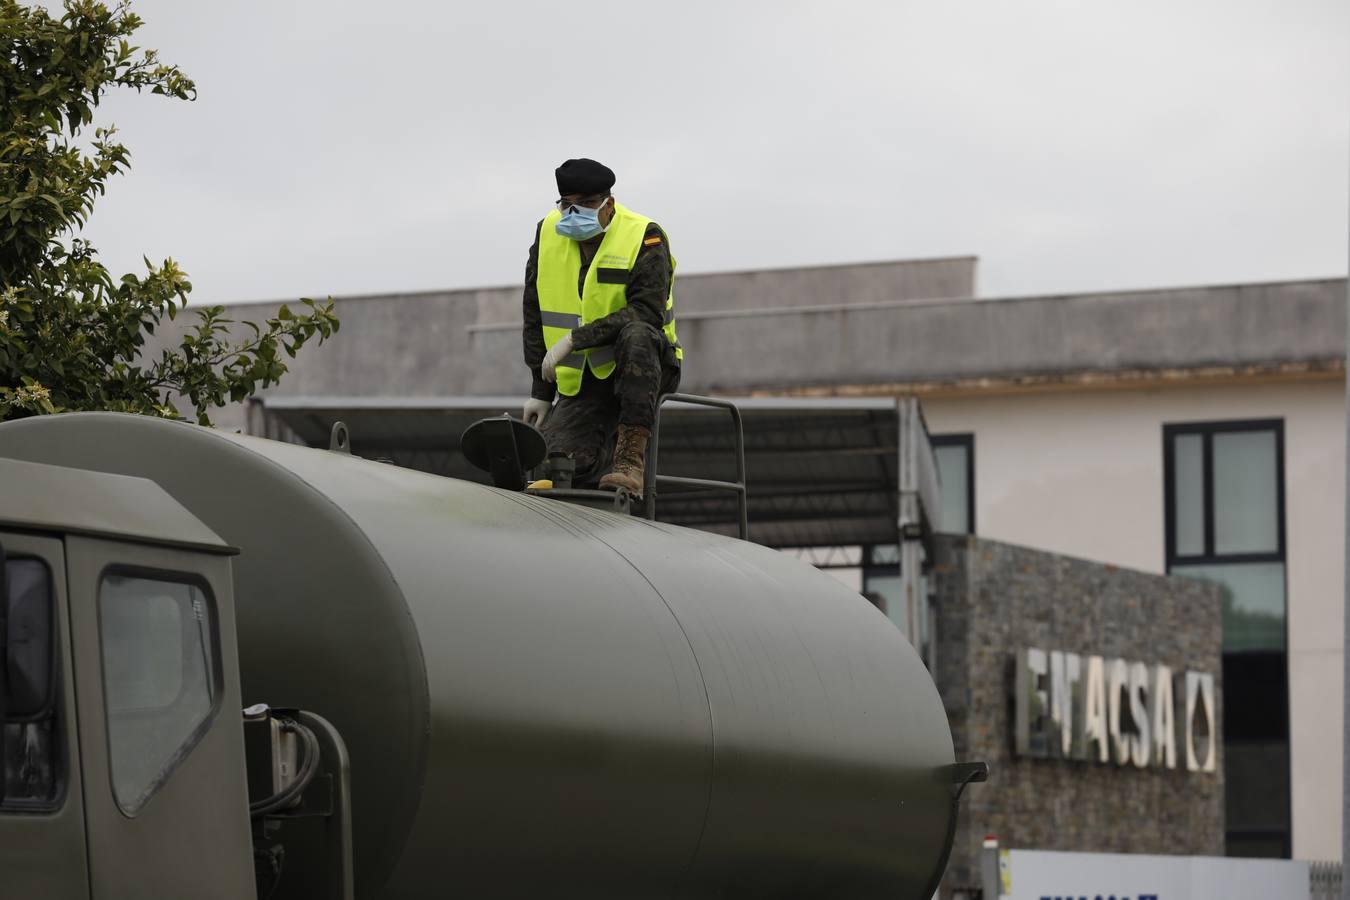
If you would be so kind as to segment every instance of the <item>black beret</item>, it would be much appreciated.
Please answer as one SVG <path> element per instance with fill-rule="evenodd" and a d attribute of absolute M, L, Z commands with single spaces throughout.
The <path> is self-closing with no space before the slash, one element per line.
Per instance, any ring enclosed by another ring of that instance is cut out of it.
<path fill-rule="evenodd" d="M 560 196 L 576 195 L 591 196 L 609 192 L 615 183 L 615 176 L 612 170 L 598 162 L 588 158 L 568 159 L 555 170 L 558 191 Z"/>

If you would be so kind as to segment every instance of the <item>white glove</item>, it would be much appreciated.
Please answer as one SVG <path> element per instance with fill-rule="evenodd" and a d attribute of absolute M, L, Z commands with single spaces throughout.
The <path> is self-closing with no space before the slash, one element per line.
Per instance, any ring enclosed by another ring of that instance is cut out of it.
<path fill-rule="evenodd" d="M 543 359 L 541 367 L 541 373 L 544 380 L 551 383 L 556 382 L 556 367 L 562 360 L 571 354 L 573 345 L 571 331 L 560 339 L 548 350 Z"/>
<path fill-rule="evenodd" d="M 537 427 L 541 426 L 551 409 L 551 402 L 532 398 L 525 403 L 522 415 L 523 421 L 527 424 Z"/>

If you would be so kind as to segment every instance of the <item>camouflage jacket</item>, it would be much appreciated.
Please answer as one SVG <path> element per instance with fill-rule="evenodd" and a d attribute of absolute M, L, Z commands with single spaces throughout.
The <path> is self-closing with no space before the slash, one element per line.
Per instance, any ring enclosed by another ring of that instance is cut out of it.
<path fill-rule="evenodd" d="M 580 350 L 612 344 L 625 324 L 635 321 L 647 322 L 659 331 L 663 328 L 666 300 L 669 294 L 672 275 L 670 256 L 664 231 L 654 222 L 646 230 L 646 238 L 659 237 L 660 243 L 643 245 L 633 266 L 626 290 L 626 306 L 607 316 L 577 328 L 572 332 L 574 349 Z M 524 360 L 532 375 L 531 396 L 536 399 L 553 400 L 557 386 L 542 379 L 540 367 L 547 348 L 544 341 L 536 285 L 540 221 L 536 226 L 535 238 L 528 255 L 523 298 L 523 342 Z M 597 240 L 582 243 L 582 263 L 577 290 L 582 290 L 590 264 L 599 245 Z"/>

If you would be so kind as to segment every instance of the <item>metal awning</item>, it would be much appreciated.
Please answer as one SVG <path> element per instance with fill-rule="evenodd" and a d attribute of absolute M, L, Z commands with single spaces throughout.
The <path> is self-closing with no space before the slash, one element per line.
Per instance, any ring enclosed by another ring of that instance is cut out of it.
<path fill-rule="evenodd" d="M 770 547 L 793 547 L 896 544 L 900 514 L 901 403 L 894 398 L 732 398 L 740 408 L 744 423 L 750 539 Z M 433 473 L 487 483 L 487 475 L 469 465 L 459 450 L 459 435 L 475 420 L 508 412 L 518 416 L 520 397 L 391 398 L 387 397 L 278 397 L 252 401 L 249 432 L 326 448 L 335 421 L 348 425 L 353 453 Z M 735 481 L 734 434 L 728 412 L 671 402 L 663 406 L 658 457 L 660 474 Z M 736 533 L 737 509 L 733 494 L 701 491 L 660 494 L 656 517 L 662 521 L 728 534 Z"/>

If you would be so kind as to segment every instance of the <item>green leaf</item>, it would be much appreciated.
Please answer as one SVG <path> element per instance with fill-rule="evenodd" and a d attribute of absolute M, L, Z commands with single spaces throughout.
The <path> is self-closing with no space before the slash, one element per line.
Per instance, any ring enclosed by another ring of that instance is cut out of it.
<path fill-rule="evenodd" d="M 142 274 L 113 275 L 100 263 L 95 248 L 79 235 L 113 176 L 127 170 L 130 156 L 111 127 L 94 126 L 97 106 L 115 86 L 192 100 L 197 88 L 177 67 L 159 62 L 156 51 L 134 47 L 127 39 L 142 23 L 121 0 L 108 4 L 91 0 L 68 0 L 59 20 L 37 7 L 0 0 L 0 27 L 11 51 L 10 64 L 0 63 L 0 290 L 14 286 L 3 302 L 7 319 L 0 341 L 0 397 L 15 397 L 10 386 L 43 387 L 50 396 L 0 404 L 0 419 L 71 409 L 107 409 L 179 418 L 174 401 L 191 408 L 193 420 L 209 423 L 211 407 L 246 399 L 286 374 L 281 352 L 291 359 L 315 334 L 319 344 L 338 328 L 331 301 L 321 309 L 307 297 L 299 314 L 283 305 L 272 320 L 242 321 L 233 332 L 221 306 L 202 309 L 193 325 L 161 327 L 164 315 L 172 322 L 186 305 L 193 285 L 170 257 L 157 268 L 146 257 Z M 146 335 L 176 335 L 177 340 L 142 357 Z M 77 140 L 80 128 L 94 125 L 92 141 Z"/>

